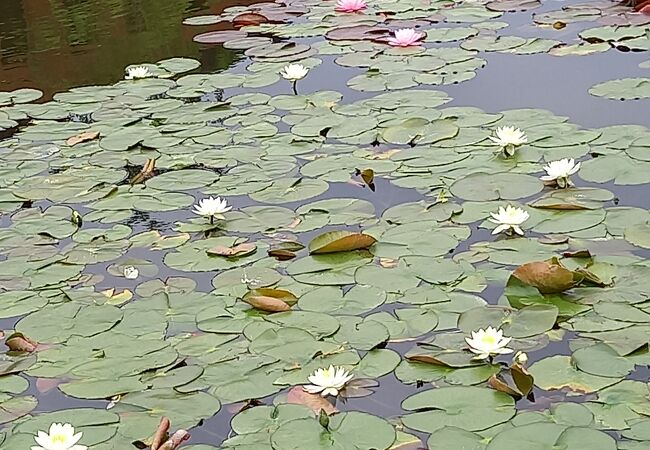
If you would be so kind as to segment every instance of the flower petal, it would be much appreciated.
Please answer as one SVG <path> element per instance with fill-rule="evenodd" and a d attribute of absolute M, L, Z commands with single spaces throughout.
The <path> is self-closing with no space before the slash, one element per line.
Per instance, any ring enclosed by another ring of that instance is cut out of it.
<path fill-rule="evenodd" d="M 313 385 L 303 385 L 303 389 L 308 392 L 314 394 L 318 393 L 324 390 L 325 388 L 321 386 Z"/>
<path fill-rule="evenodd" d="M 506 224 L 502 224 L 498 226 L 492 231 L 492 235 L 494 235 L 500 233 L 509 229 L 510 227 L 510 225 Z"/>

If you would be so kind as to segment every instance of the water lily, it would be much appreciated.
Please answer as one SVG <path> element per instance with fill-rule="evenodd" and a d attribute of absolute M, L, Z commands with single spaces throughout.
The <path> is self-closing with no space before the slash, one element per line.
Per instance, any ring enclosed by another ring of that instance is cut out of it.
<path fill-rule="evenodd" d="M 126 80 L 142 79 L 144 78 L 153 77 L 153 75 L 146 66 L 137 66 L 135 67 L 131 67 L 127 69 L 127 73 L 125 77 Z"/>
<path fill-rule="evenodd" d="M 408 28 L 406 29 L 400 29 L 394 32 L 394 36 L 388 39 L 388 44 L 392 46 L 401 47 L 415 46 L 419 45 L 420 41 L 425 37 L 425 33 L 418 32 L 412 28 Z"/>
<path fill-rule="evenodd" d="M 134 280 L 132 279 L 137 279 L 139 275 L 139 271 L 136 267 L 129 265 L 130 266 L 125 266 L 123 269 L 124 278 Z"/>
<path fill-rule="evenodd" d="M 206 217 L 210 217 L 210 223 L 212 224 L 215 217 L 220 219 L 224 219 L 223 213 L 230 211 L 232 207 L 228 205 L 226 199 L 221 199 L 220 197 L 214 198 L 211 196 L 208 198 L 200 200 L 198 204 L 194 208 L 193 213 Z"/>
<path fill-rule="evenodd" d="M 30 450 L 87 450 L 87 446 L 81 445 L 77 445 L 77 442 L 83 437 L 81 432 L 74 434 L 74 427 L 70 424 L 52 423 L 49 429 L 49 433 L 38 431 L 38 435 L 34 438 L 38 446 L 32 446 Z"/>
<path fill-rule="evenodd" d="M 294 94 L 298 96 L 297 86 L 297 82 L 308 74 L 309 69 L 304 66 L 300 64 L 295 64 L 291 63 L 293 64 L 286 65 L 280 73 L 281 76 L 292 83 L 292 89 Z"/>
<path fill-rule="evenodd" d="M 367 8 L 367 4 L 365 0 L 338 0 L 336 4 L 335 10 L 339 12 L 352 13 L 358 12 L 363 10 Z"/>
<path fill-rule="evenodd" d="M 489 138 L 497 145 L 501 147 L 507 156 L 513 156 L 516 148 L 527 142 L 527 138 L 524 132 L 520 129 L 513 126 L 504 126 L 496 129 L 496 137 L 490 136 Z"/>
<path fill-rule="evenodd" d="M 513 231 L 522 236 L 524 233 L 520 226 L 524 222 L 529 218 L 529 214 L 522 209 L 511 205 L 507 205 L 506 208 L 500 207 L 497 213 L 490 213 L 492 217 L 487 220 L 499 225 L 493 230 L 492 234 L 497 234 L 501 232 L 511 233 Z"/>
<path fill-rule="evenodd" d="M 282 77 L 290 81 L 297 81 L 305 77 L 308 73 L 309 69 L 304 66 L 300 64 L 289 64 L 284 67 L 280 74 Z"/>
<path fill-rule="evenodd" d="M 501 354 L 508 354 L 513 352 L 513 350 L 506 347 L 512 338 L 503 336 L 503 331 L 490 326 L 486 329 L 481 329 L 471 332 L 471 338 L 466 336 L 465 340 L 469 346 L 470 351 L 478 355 L 474 358 L 481 359 L 485 359 L 489 357 Z"/>
<path fill-rule="evenodd" d="M 330 365 L 330 367 L 326 369 L 322 368 L 317 369 L 308 379 L 312 384 L 303 386 L 306 391 L 313 394 L 319 393 L 324 397 L 328 395 L 336 396 L 341 389 L 353 378 L 353 375 L 343 368 L 344 367 Z"/>
<path fill-rule="evenodd" d="M 548 173 L 540 178 L 541 180 L 550 182 L 554 181 L 558 187 L 563 188 L 570 186 L 572 184 L 569 177 L 577 172 L 580 168 L 581 163 L 579 162 L 576 164 L 574 159 L 569 159 L 565 158 L 560 160 L 549 162 L 543 169 Z"/>

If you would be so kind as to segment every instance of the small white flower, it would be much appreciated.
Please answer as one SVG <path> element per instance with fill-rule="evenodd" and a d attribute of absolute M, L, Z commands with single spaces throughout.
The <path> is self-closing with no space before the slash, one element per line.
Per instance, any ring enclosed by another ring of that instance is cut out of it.
<path fill-rule="evenodd" d="M 508 354 L 513 352 L 513 350 L 506 347 L 512 338 L 503 336 L 503 331 L 490 326 L 486 329 L 480 329 L 476 332 L 472 330 L 471 334 L 471 338 L 465 338 L 465 340 L 469 346 L 471 351 L 477 355 L 475 358 L 480 359 L 485 359 L 491 356 L 502 354 Z"/>
<path fill-rule="evenodd" d="M 319 368 L 313 374 L 308 377 L 308 379 L 312 384 L 303 386 L 304 390 L 313 394 L 319 393 L 324 397 L 328 395 L 336 396 L 341 389 L 353 378 L 353 375 L 349 373 L 342 367 L 329 365 L 331 366 L 327 369 Z"/>
<path fill-rule="evenodd" d="M 128 279 L 132 280 L 138 278 L 139 274 L 139 270 L 136 267 L 128 265 L 130 266 L 125 266 L 123 269 L 123 274 L 126 279 Z"/>
<path fill-rule="evenodd" d="M 215 217 L 223 219 L 223 213 L 230 211 L 232 207 L 228 205 L 226 199 L 217 198 L 209 197 L 210 198 L 203 199 L 199 201 L 198 205 L 195 205 L 193 212 L 199 215 L 212 218 Z"/>
<path fill-rule="evenodd" d="M 125 77 L 126 80 L 143 79 L 143 78 L 154 77 L 153 73 L 151 73 L 147 67 L 143 66 L 137 66 L 135 67 L 131 67 L 127 69 L 127 73 Z"/>
<path fill-rule="evenodd" d="M 493 230 L 492 234 L 497 234 L 501 232 L 508 232 L 511 230 L 520 235 L 524 234 L 523 230 L 519 226 L 529 218 L 529 213 L 520 208 L 516 208 L 508 204 L 506 208 L 500 207 L 497 213 L 490 213 L 492 217 L 487 220 L 499 225 Z"/>
<path fill-rule="evenodd" d="M 506 155 L 510 156 L 514 155 L 515 148 L 527 142 L 527 138 L 524 132 L 518 128 L 511 126 L 504 126 L 496 129 L 496 137 L 490 136 L 489 137 L 494 143 L 503 149 Z"/>
<path fill-rule="evenodd" d="M 283 70 L 279 73 L 282 77 L 290 81 L 296 81 L 304 78 L 307 74 L 309 70 L 304 66 L 300 64 L 289 64 L 283 68 Z"/>
<path fill-rule="evenodd" d="M 528 362 L 528 355 L 524 352 L 518 351 L 514 356 L 513 361 L 523 366 L 524 365 Z"/>
<path fill-rule="evenodd" d="M 549 162 L 546 166 L 543 167 L 547 174 L 539 178 L 543 181 L 555 181 L 560 188 L 564 188 L 570 186 L 571 184 L 569 177 L 577 172 L 580 168 L 581 163 L 579 162 L 576 164 L 574 159 L 569 159 L 565 158 L 558 161 Z"/>
<path fill-rule="evenodd" d="M 76 445 L 82 436 L 81 432 L 74 434 L 74 427 L 70 424 L 52 423 L 49 430 L 49 434 L 39 430 L 37 436 L 35 436 L 35 440 L 38 446 L 32 446 L 30 450 L 87 450 L 87 446 L 81 445 Z"/>

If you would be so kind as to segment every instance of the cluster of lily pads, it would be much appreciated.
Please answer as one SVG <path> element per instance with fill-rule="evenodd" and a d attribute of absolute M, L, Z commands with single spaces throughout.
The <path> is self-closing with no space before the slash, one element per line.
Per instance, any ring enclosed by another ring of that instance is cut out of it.
<path fill-rule="evenodd" d="M 0 449 L 122 450 L 135 447 L 167 450 L 188 442 L 187 430 L 236 410 L 224 441 L 187 445 L 187 449 L 351 449 L 460 448 L 508 450 L 527 444 L 541 448 L 635 450 L 650 446 L 648 387 L 635 373 L 650 362 L 650 270 L 643 250 L 650 248 L 650 214 L 645 203 L 628 203 L 619 187 L 650 183 L 650 129 L 629 124 L 586 130 L 546 110 L 524 109 L 488 113 L 473 107 L 450 106 L 446 92 L 416 87 L 468 81 L 483 64 L 479 51 L 530 53 L 571 47 L 544 40 L 499 35 L 506 24 L 492 21 L 506 10 L 540 6 L 532 0 L 453 2 L 321 0 L 230 8 L 221 16 L 187 19 L 191 25 L 223 20 L 246 24 L 226 46 L 243 49 L 252 62 L 243 70 L 204 75 L 195 60 L 175 58 L 127 67 L 124 79 L 110 86 L 77 87 L 40 103 L 41 91 L 29 89 L 0 93 L 1 152 L 0 311 L 7 350 L 0 358 Z M 623 33 L 646 24 L 628 9 L 591 4 L 535 15 L 534 22 L 560 28 L 580 19 L 630 21 L 580 35 L 587 42 L 566 53 L 589 53 L 590 40 L 614 34 L 607 48 L 641 44 L 642 36 Z M 350 102 L 332 89 L 299 94 L 295 84 L 321 63 L 316 55 L 333 56 L 338 65 L 355 68 L 346 84 L 354 90 L 383 92 Z M 395 396 L 385 394 L 399 383 L 406 389 L 393 416 L 358 406 L 358 396 L 394 403 Z M 78 402 L 78 407 L 44 411 L 30 384 L 41 394 L 55 389 Z M 263 90 L 285 78 L 293 83 L 293 92 L 271 95 Z M 310 43 L 273 40 L 325 36 Z M 440 21 L 467 22 L 467 26 L 433 25 Z"/>

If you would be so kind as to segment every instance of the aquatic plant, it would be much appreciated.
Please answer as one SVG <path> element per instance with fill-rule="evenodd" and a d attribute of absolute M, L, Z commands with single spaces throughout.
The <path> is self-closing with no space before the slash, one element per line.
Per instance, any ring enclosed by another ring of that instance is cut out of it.
<path fill-rule="evenodd" d="M 511 205 L 508 205 L 504 208 L 500 206 L 498 212 L 489 214 L 492 216 L 488 220 L 498 225 L 492 230 L 492 234 L 497 234 L 502 232 L 509 233 L 513 232 L 523 236 L 524 233 L 520 226 L 524 222 L 529 219 L 529 214 L 522 209 Z"/>
<path fill-rule="evenodd" d="M 517 147 L 521 146 L 527 142 L 526 134 L 521 130 L 512 126 L 504 126 L 496 129 L 495 134 L 497 136 L 489 136 L 490 139 L 503 150 L 506 156 L 513 156 Z"/>
<path fill-rule="evenodd" d="M 471 337 L 466 337 L 465 340 L 469 347 L 470 351 L 476 354 L 476 359 L 486 359 L 492 356 L 513 353 L 513 350 L 507 347 L 512 338 L 510 337 L 505 337 L 503 331 L 490 326 L 485 329 L 481 329 L 471 332 Z"/>
<path fill-rule="evenodd" d="M 337 396 L 339 392 L 354 376 L 342 367 L 330 365 L 329 368 L 320 368 L 307 378 L 311 384 L 304 385 L 304 389 L 308 392 L 314 394 L 319 393 L 324 397 L 330 395 Z"/>
<path fill-rule="evenodd" d="M 578 172 L 580 168 L 581 163 L 579 162 L 576 164 L 574 159 L 563 158 L 563 159 L 556 161 L 552 161 L 543 167 L 547 174 L 540 177 L 541 181 L 554 182 L 559 188 L 565 188 L 572 185 L 570 178 L 570 176 Z"/>
<path fill-rule="evenodd" d="M 52 423 L 48 432 L 38 431 L 38 435 L 34 438 L 38 446 L 32 446 L 30 450 L 87 450 L 87 446 L 76 444 L 81 440 L 83 433 L 81 432 L 75 433 L 74 427 L 68 423 Z"/>
<path fill-rule="evenodd" d="M 424 38 L 425 34 L 417 31 L 411 28 L 406 28 L 404 29 L 400 29 L 395 31 L 393 36 L 388 39 L 388 44 L 392 46 L 399 47 L 406 47 L 420 45 L 420 41 Z"/>

